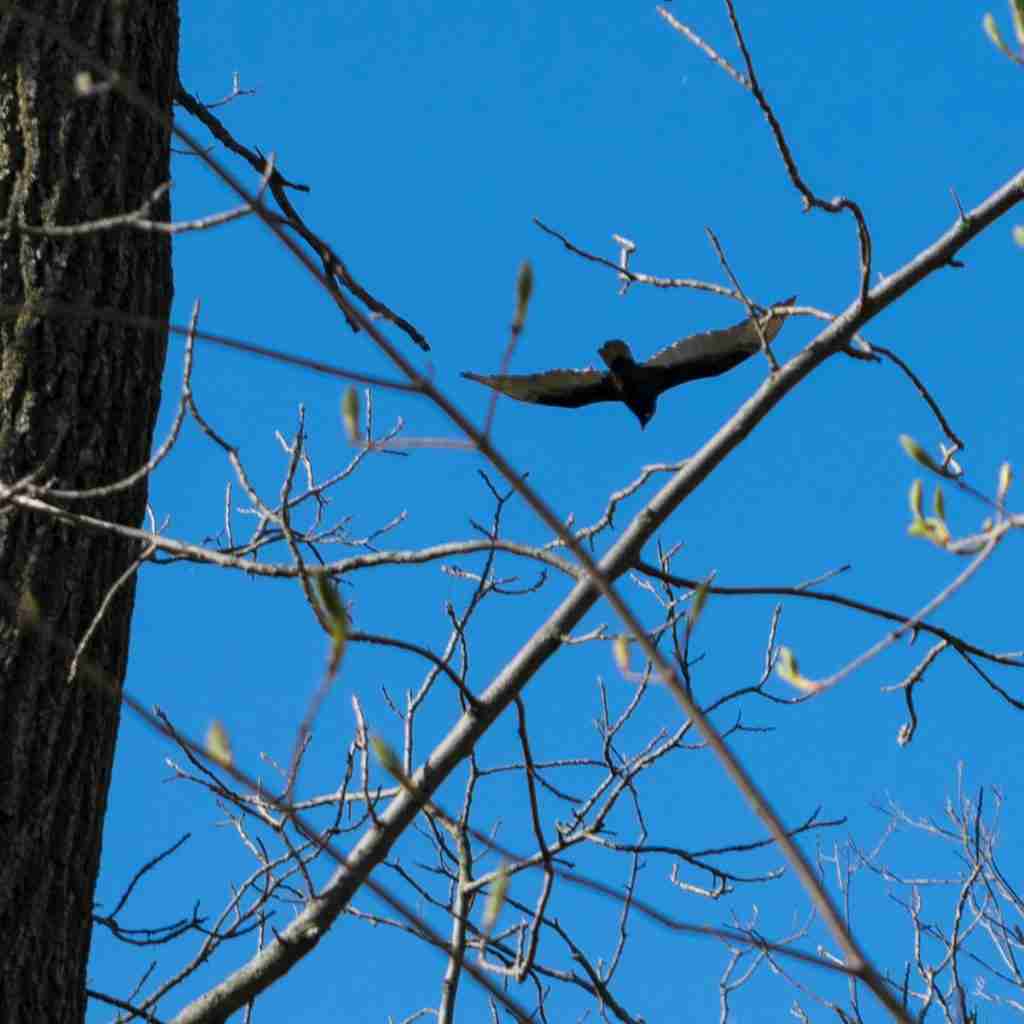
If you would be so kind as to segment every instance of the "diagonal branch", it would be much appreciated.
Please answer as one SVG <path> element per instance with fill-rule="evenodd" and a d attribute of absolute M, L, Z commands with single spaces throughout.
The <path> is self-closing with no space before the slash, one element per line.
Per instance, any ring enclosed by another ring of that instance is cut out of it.
<path fill-rule="evenodd" d="M 401 330 L 422 350 L 428 351 L 430 346 L 420 331 L 413 325 L 371 294 L 354 278 L 346 265 L 327 243 L 309 229 L 289 200 L 286 189 L 309 191 L 308 187 L 289 182 L 274 169 L 270 175 L 269 186 L 290 227 L 297 232 L 318 255 L 331 278 L 328 290 L 337 302 L 340 296 L 334 279 L 355 296 L 375 315 L 388 320 Z M 190 94 L 179 81 L 175 100 L 198 120 L 228 149 L 248 162 L 258 174 L 264 174 L 269 162 L 262 154 L 238 143 L 223 124 L 211 111 L 209 107 Z M 344 309 L 344 303 L 338 302 L 353 330 L 358 331 L 360 327 L 357 319 L 350 317 Z"/>

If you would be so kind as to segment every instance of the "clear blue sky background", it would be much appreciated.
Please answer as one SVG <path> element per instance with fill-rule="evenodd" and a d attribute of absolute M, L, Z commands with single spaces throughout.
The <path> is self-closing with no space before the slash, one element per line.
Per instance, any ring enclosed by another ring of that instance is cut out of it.
<path fill-rule="evenodd" d="M 752 98 L 666 25 L 649 4 L 595 0 L 588 4 L 364 1 L 251 4 L 209 0 L 182 4 L 181 76 L 186 88 L 210 102 L 229 92 L 233 72 L 255 93 L 217 111 L 240 141 L 275 154 L 283 174 L 312 188 L 292 198 L 310 225 L 333 244 L 362 283 L 430 337 L 429 359 L 389 332 L 469 412 L 482 416 L 489 394 L 457 373 L 494 371 L 506 341 L 517 264 L 532 261 L 537 284 L 516 370 L 588 365 L 605 338 L 626 337 L 641 356 L 685 334 L 739 320 L 739 306 L 694 292 L 637 288 L 620 298 L 614 273 L 576 259 L 531 224 L 538 216 L 589 249 L 615 259 L 614 232 L 636 241 L 635 270 L 727 283 L 703 230 L 713 227 L 748 293 L 763 304 L 787 295 L 837 313 L 854 298 L 858 255 L 851 220 L 802 210 Z M 970 208 L 1019 169 L 1021 75 L 981 34 L 982 5 L 915 1 L 898 4 L 740 4 L 759 74 L 808 182 L 824 198 L 845 193 L 861 203 L 873 233 L 876 272 L 892 273 L 954 222 L 951 187 Z M 826 588 L 911 613 L 964 565 L 907 534 L 907 490 L 916 473 L 896 442 L 906 432 L 934 451 L 941 432 L 911 386 L 893 367 L 835 359 L 794 392 L 658 533 L 663 544 L 683 543 L 676 571 L 734 585 L 792 585 L 848 562 L 852 569 Z M 789 824 L 814 811 L 849 822 L 820 841 L 873 843 L 886 823 L 876 806 L 890 797 L 915 814 L 940 816 L 962 759 L 970 783 L 1006 789 L 1005 862 L 1020 865 L 1020 718 L 947 652 L 919 691 L 920 730 L 908 749 L 896 746 L 904 700 L 879 688 L 903 677 L 928 648 L 924 638 L 878 659 L 831 693 L 798 706 L 745 703 L 743 722 L 775 731 L 741 735 L 734 744 Z M 196 736 L 216 717 L 226 722 L 241 766 L 274 780 L 261 752 L 284 762 L 324 664 L 325 642 L 296 586 L 183 563 L 142 570 L 126 688 Z M 919 372 L 968 446 L 962 460 L 973 483 L 991 493 L 1000 462 L 1024 457 L 1020 296 L 1024 253 L 1012 245 L 1008 220 L 961 253 L 967 267 L 938 274 L 872 323 L 866 336 L 899 352 Z M 754 358 L 727 376 L 669 393 L 645 432 L 616 404 L 572 412 L 503 402 L 494 439 L 559 513 L 587 524 L 645 464 L 682 459 L 697 449 L 765 377 L 765 362 Z M 184 914 L 195 899 L 213 916 L 255 865 L 208 794 L 168 779 L 169 746 L 126 713 L 118 746 L 98 899 L 108 909 L 139 865 L 188 831 L 192 840 L 130 902 L 122 923 L 147 927 Z M 254 220 L 175 241 L 176 322 L 201 298 L 203 327 L 368 372 L 388 369 L 365 337 L 351 334 L 330 302 Z M 311 452 L 321 476 L 342 467 L 351 454 L 338 421 L 340 382 L 203 346 L 196 355 L 195 397 L 273 499 L 286 461 L 274 431 L 291 434 L 304 403 Z M 343 919 L 307 962 L 260 1001 L 257 1021 L 397 1020 L 438 1000 L 444 960 L 407 936 Z M 408 519 L 378 544 L 402 549 L 475 536 L 469 520 L 488 521 L 492 507 L 475 454 L 440 449 L 372 460 L 335 494 L 329 512 L 364 537 L 402 511 Z M 615 992 L 646 1020 L 714 1019 L 725 949 L 714 942 L 669 936 L 637 918 Z M 757 839 L 764 833 L 707 754 L 677 755 L 641 785 L 654 840 L 698 849 Z M 599 676 L 617 709 L 631 697 L 604 643 L 562 651 L 526 690 L 536 757 L 596 756 Z M 398 746 L 401 730 L 381 699 L 419 686 L 422 663 L 354 648 L 320 720 L 303 783 L 306 796 L 334 788 L 353 727 L 349 693 L 360 695 L 374 728 Z M 463 606 L 471 589 L 435 565 L 354 576 L 345 591 L 357 627 L 441 647 L 447 637 L 444 601 Z M 221 531 L 228 462 L 192 425 L 151 486 L 153 510 L 170 535 L 199 543 Z M 706 698 L 758 679 L 774 600 L 723 598 L 710 601 L 695 642 L 697 692 Z M 1022 648 L 1019 541 L 1014 540 L 935 618 L 974 642 L 999 650 Z M 714 906 L 670 887 L 668 858 L 647 859 L 640 894 L 682 919 L 718 923 L 749 919 L 756 904 L 763 934 L 783 936 L 807 907 L 794 881 L 742 890 Z M 883 623 L 813 602 L 786 601 L 779 633 L 812 677 L 830 674 L 884 633 Z M 481 690 L 569 589 L 554 575 L 534 598 L 493 602 L 476 627 L 471 687 Z M 853 926 L 884 967 L 899 971 L 909 951 L 910 927 L 877 880 L 859 879 Z M 129 952 L 96 931 L 90 985 L 125 997 L 152 958 L 162 979 L 195 947 Z M 235 204 L 191 156 L 175 159 L 174 217 L 199 217 Z M 617 906 L 562 889 L 554 912 L 586 930 L 593 959 L 613 954 Z M 452 436 L 452 427 L 424 401 L 378 392 L 378 425 L 404 418 L 406 436 Z M 767 977 L 737 997 L 736 1021 L 782 1020 L 795 992 Z M 721 4 L 672 3 L 672 11 L 738 62 Z M 158 1009 L 165 1019 L 252 952 L 238 942 Z M 490 790 L 505 842 L 525 849 L 521 785 Z M 680 716 L 666 694 L 652 694 L 629 741 L 638 745 Z M 914 873 L 952 874 L 938 847 L 906 845 L 893 864 Z M 449 726 L 453 702 L 443 698 L 424 713 L 417 748 L 421 757 Z M 518 500 L 506 509 L 506 536 L 530 543 L 548 536 Z M 179 386 L 182 344 L 172 339 L 158 436 L 164 436 Z M 798 352 L 818 328 L 804 318 L 787 324 L 775 346 L 782 360 Z M 577 991 L 553 995 L 550 1020 L 577 1020 L 594 1005 Z M 947 492 L 953 530 L 973 530 L 984 514 L 979 504 Z M 485 747 L 492 763 L 518 757 L 509 723 Z M 621 883 L 625 867 L 583 852 L 578 866 Z M 625 579 L 621 588 L 652 626 L 660 617 L 652 599 Z M 461 1020 L 482 1020 L 481 994 L 468 982 L 461 991 Z M 535 580 L 533 564 L 502 557 L 499 572 Z M 532 905 L 539 879 L 520 875 L 512 894 Z M 765 857 L 729 865 L 749 872 L 780 863 Z M 999 682 L 1020 697 L 1022 676 L 998 671 Z M 410 863 L 428 854 L 411 839 L 399 851 Z M 841 998 L 841 987 L 812 974 L 803 978 Z M 622 816 L 620 840 L 633 841 L 636 826 Z M 586 773 L 563 780 L 579 791 L 593 781 Z M 615 622 L 601 607 L 583 625 Z M 111 1010 L 93 1003 L 90 1021 L 108 1020 Z"/>

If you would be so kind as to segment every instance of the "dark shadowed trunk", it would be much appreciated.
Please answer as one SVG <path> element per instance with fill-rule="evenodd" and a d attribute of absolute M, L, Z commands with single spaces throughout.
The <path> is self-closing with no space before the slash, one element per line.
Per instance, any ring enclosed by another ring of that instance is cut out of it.
<path fill-rule="evenodd" d="M 169 237 L 127 228 L 61 237 L 27 229 L 78 224 L 138 208 L 169 175 L 169 129 L 109 89 L 83 98 L 75 93 L 76 74 L 89 65 L 68 46 L 69 39 L 134 82 L 150 102 L 169 118 L 176 79 L 178 25 L 176 0 L 123 3 L 116 0 L 24 0 L 22 5 L 36 20 L 21 20 L 10 3 L 0 3 L 0 353 L 0 483 L 9 486 L 34 471 L 60 489 L 81 489 L 109 483 L 136 469 L 148 456 L 158 404 L 166 334 L 94 318 L 44 313 L 45 303 L 167 320 L 172 292 Z M 69 678 L 70 657 L 111 591 L 140 554 L 137 544 L 69 526 L 46 515 L 0 505 L 0 1019 L 6 1024 L 79 1022 L 85 1015 L 86 966 L 103 822 L 119 715 L 119 695 L 127 654 L 135 577 L 122 581 L 83 653 L 90 670 Z M 144 512 L 147 488 L 143 483 L 105 498 L 49 500 L 106 520 L 138 525 Z M 162 199 L 151 216 L 165 220 L 170 208 Z"/>

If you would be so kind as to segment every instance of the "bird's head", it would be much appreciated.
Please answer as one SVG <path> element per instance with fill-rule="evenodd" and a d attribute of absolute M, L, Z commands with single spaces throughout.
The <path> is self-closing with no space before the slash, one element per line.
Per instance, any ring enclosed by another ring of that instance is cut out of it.
<path fill-rule="evenodd" d="M 620 339 L 613 339 L 604 343 L 598 350 L 599 354 L 609 369 L 613 372 L 635 365 L 635 361 L 628 343 Z"/>

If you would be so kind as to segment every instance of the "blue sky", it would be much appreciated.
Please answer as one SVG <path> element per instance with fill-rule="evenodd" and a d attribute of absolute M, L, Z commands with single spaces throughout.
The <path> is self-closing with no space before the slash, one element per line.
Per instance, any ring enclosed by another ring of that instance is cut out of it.
<path fill-rule="evenodd" d="M 274 152 L 282 173 L 312 190 L 291 198 L 310 226 L 333 244 L 359 281 L 431 339 L 429 357 L 388 332 L 467 412 L 482 417 L 490 395 L 458 372 L 495 372 L 507 338 L 516 268 L 526 258 L 535 267 L 535 294 L 513 367 L 521 372 L 592 363 L 605 338 L 626 337 L 640 356 L 687 334 L 741 319 L 740 306 L 705 294 L 635 287 L 620 297 L 614 273 L 574 257 L 532 225 L 536 216 L 589 250 L 616 259 L 613 232 L 637 242 L 634 270 L 727 284 L 704 227 L 715 230 L 748 294 L 763 304 L 796 292 L 801 302 L 838 313 L 855 297 L 858 252 L 850 218 L 803 212 L 754 101 L 644 4 L 365 3 L 242 4 L 210 0 L 182 5 L 181 79 L 206 102 L 224 96 L 236 71 L 248 95 L 217 111 L 240 142 Z M 980 32 L 984 6 L 914 1 L 897 5 L 743 4 L 739 11 L 759 74 L 806 179 L 819 195 L 855 197 L 869 219 L 877 273 L 892 273 L 955 221 L 951 188 L 970 208 L 1019 170 L 1020 72 Z M 896 442 L 909 433 L 932 451 L 942 436 L 927 408 L 896 368 L 836 358 L 803 383 L 671 518 L 657 539 L 682 546 L 674 570 L 729 585 L 793 585 L 845 564 L 852 567 L 825 589 L 911 613 L 962 569 L 964 564 L 907 534 L 907 490 L 918 471 Z M 745 702 L 743 722 L 770 731 L 739 734 L 735 747 L 790 825 L 814 811 L 848 824 L 818 837 L 826 848 L 850 835 L 869 847 L 885 827 L 878 805 L 890 798 L 918 816 L 940 816 L 963 760 L 970 785 L 1005 789 L 1004 861 L 1019 853 L 1020 719 L 947 651 L 918 690 L 919 732 L 908 748 L 894 742 L 905 713 L 902 697 L 879 691 L 907 674 L 930 645 L 898 645 L 830 693 L 798 705 Z M 242 768 L 273 778 L 260 753 L 285 762 L 326 658 L 325 642 L 296 584 L 180 563 L 141 572 L 126 689 L 195 736 L 222 719 Z M 1024 254 L 1009 239 L 1018 215 L 988 231 L 961 254 L 966 267 L 937 274 L 871 323 L 867 338 L 897 351 L 920 374 L 967 445 L 962 460 L 971 483 L 991 494 L 1001 462 L 1022 460 L 1020 284 Z M 646 465 L 691 455 L 764 379 L 765 361 L 753 358 L 726 376 L 669 392 L 645 431 L 617 404 L 572 411 L 501 402 L 493 439 L 560 515 L 585 525 Z M 122 723 L 97 899 L 109 907 L 138 866 L 188 831 L 193 838 L 131 901 L 123 923 L 143 927 L 183 915 L 194 900 L 215 915 L 254 864 L 209 794 L 169 778 L 169 746 L 126 712 Z M 175 241 L 175 322 L 201 298 L 203 328 L 367 372 L 389 372 L 365 335 L 352 335 L 312 280 L 255 220 Z M 276 497 L 286 459 L 274 433 L 293 434 L 301 403 L 318 474 L 340 469 L 352 455 L 339 423 L 339 381 L 201 346 L 193 383 L 199 407 L 235 445 L 269 500 Z M 400 933 L 343 919 L 306 963 L 262 998 L 256 1020 L 400 1019 L 438 1000 L 444 959 Z M 363 538 L 403 511 L 407 518 L 377 546 L 404 549 L 469 538 L 494 511 L 475 453 L 439 448 L 372 459 L 335 492 L 330 512 Z M 642 779 L 651 840 L 698 849 L 761 838 L 762 830 L 705 752 L 682 752 Z M 524 692 L 537 758 L 599 756 L 597 679 L 617 710 L 634 692 L 616 671 L 608 643 L 563 650 Z M 635 919 L 615 992 L 647 1020 L 712 1017 L 725 951 L 717 942 L 671 936 Z M 424 666 L 411 657 L 354 647 L 319 720 L 302 785 L 306 795 L 333 789 L 353 728 L 350 694 L 358 694 L 373 728 L 398 746 L 401 727 L 382 699 L 419 687 Z M 441 648 L 449 635 L 444 602 L 464 607 L 472 586 L 432 565 L 353 575 L 343 591 L 357 628 Z M 152 483 L 151 502 L 168 535 L 199 543 L 220 532 L 229 464 L 192 424 Z M 694 687 L 703 700 L 758 680 L 774 599 L 712 598 L 694 640 Z M 933 620 L 992 650 L 1021 649 L 1019 542 L 1013 538 Z M 640 894 L 681 919 L 726 924 L 757 911 L 764 935 L 785 935 L 807 902 L 790 878 L 711 904 L 671 888 L 668 858 L 647 858 Z M 827 676 L 884 634 L 884 623 L 814 602 L 785 600 L 777 640 L 795 649 L 808 676 Z M 569 590 L 554 574 L 533 597 L 487 601 L 472 632 L 471 688 L 482 689 Z M 859 877 L 853 927 L 883 968 L 902 969 L 910 929 L 878 880 Z M 556 913 L 579 928 L 593 958 L 612 956 L 617 906 L 561 888 Z M 200 217 L 235 204 L 194 158 L 180 155 L 174 164 L 174 218 Z M 153 956 L 127 951 L 96 931 L 90 985 L 125 997 Z M 496 781 L 477 822 L 517 849 L 529 847 L 522 787 Z M 403 418 L 406 437 L 453 437 L 453 427 L 422 399 L 380 391 L 373 400 L 381 427 Z M 796 995 L 779 980 L 761 978 L 736 996 L 734 1021 L 779 1020 Z M 738 60 L 723 6 L 673 3 L 670 9 L 731 59 Z M 159 1007 L 165 1019 L 251 953 L 239 942 Z M 625 747 L 681 721 L 667 693 L 648 695 Z M 449 727 L 456 702 L 446 693 L 427 702 L 416 743 L 421 758 Z M 892 857 L 907 872 L 953 873 L 938 846 L 907 841 Z M 502 520 L 508 538 L 542 544 L 550 536 L 518 499 Z M 158 438 L 167 430 L 180 383 L 182 344 L 171 340 Z M 486 738 L 480 758 L 497 764 L 518 757 L 513 720 Z M 578 1019 L 594 1006 L 578 991 L 553 992 L 549 1019 Z M 976 529 L 983 507 L 946 489 L 953 531 Z M 815 335 L 813 320 L 791 320 L 774 345 L 788 359 Z M 626 577 L 620 588 L 648 624 L 660 621 L 656 602 Z M 578 867 L 621 884 L 625 866 L 586 851 Z M 161 979 L 192 954 L 195 938 L 155 954 Z M 534 582 L 533 564 L 502 555 L 497 572 Z M 465 1020 L 487 1011 L 468 979 L 459 996 Z M 540 880 L 521 874 L 511 894 L 532 906 Z M 652 483 L 619 510 L 619 528 L 656 490 Z M 412 836 L 397 851 L 408 864 L 430 853 Z M 998 669 L 997 680 L 1019 698 L 1020 676 Z M 618 839 L 635 841 L 636 821 L 622 814 Z M 801 978 L 840 999 L 842 988 L 809 974 Z M 615 623 L 600 605 L 580 628 Z M 780 863 L 770 855 L 734 865 L 751 871 Z M 594 780 L 582 771 L 560 781 L 582 791 Z M 441 796 L 457 806 L 463 774 Z M 480 554 L 452 562 L 479 571 Z M 93 1003 L 90 1021 L 111 1016 Z"/>

